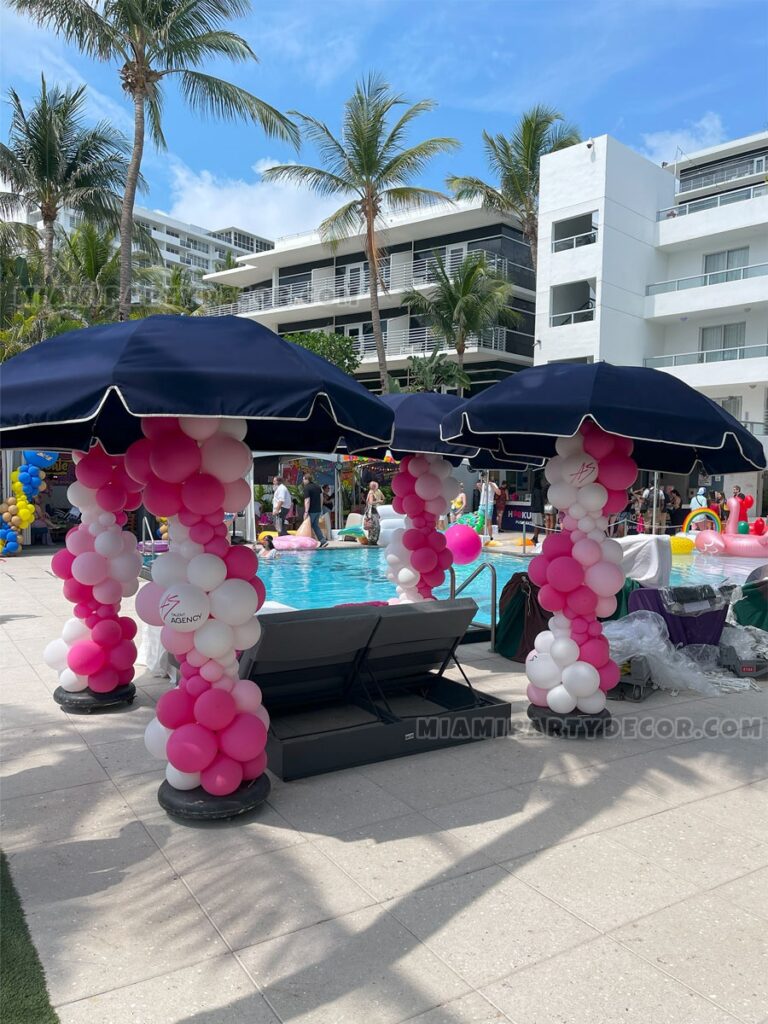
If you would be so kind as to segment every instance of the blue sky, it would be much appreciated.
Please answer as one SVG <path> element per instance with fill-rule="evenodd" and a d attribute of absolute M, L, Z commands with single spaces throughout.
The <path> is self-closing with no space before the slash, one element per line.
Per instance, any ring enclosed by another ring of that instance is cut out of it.
<path fill-rule="evenodd" d="M 290 3 L 255 0 L 253 14 L 233 27 L 248 39 L 262 62 L 248 66 L 220 65 L 207 69 L 230 78 L 277 107 L 310 112 L 338 128 L 340 109 L 356 78 L 370 70 L 380 70 L 408 99 L 434 98 L 439 108 L 416 123 L 413 139 L 445 134 L 460 139 L 463 149 L 436 162 L 422 183 L 440 189 L 447 171 L 485 175 L 480 131 L 509 131 L 519 113 L 536 101 L 554 105 L 587 136 L 608 133 L 658 161 L 701 147 L 768 128 L 768 3 L 764 0 L 358 0 L 294 0 Z M 169 89 L 165 117 L 168 153 L 147 152 L 143 169 L 151 188 L 141 203 L 213 229 L 233 222 L 271 237 L 315 227 L 332 206 L 303 191 L 260 182 L 259 169 L 297 156 L 250 125 L 202 121 Z M 3 91 L 12 85 L 26 101 L 33 96 L 42 69 L 49 81 L 88 83 L 92 117 L 107 117 L 128 133 L 133 123 L 113 66 L 95 64 L 18 15 L 2 9 Z M 312 162 L 313 151 L 305 149 L 300 159 Z"/>

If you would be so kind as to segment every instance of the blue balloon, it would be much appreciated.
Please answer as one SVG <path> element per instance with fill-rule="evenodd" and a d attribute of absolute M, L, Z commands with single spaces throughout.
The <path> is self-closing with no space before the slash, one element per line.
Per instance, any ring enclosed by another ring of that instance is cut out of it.
<path fill-rule="evenodd" d="M 23 457 L 25 462 L 32 466 L 36 466 L 43 469 L 47 468 L 57 461 L 59 453 L 55 452 L 38 451 L 30 450 L 23 452 Z"/>
<path fill-rule="evenodd" d="M 40 468 L 34 465 L 28 465 L 27 470 L 28 474 L 32 477 L 36 477 L 39 478 L 40 474 Z"/>

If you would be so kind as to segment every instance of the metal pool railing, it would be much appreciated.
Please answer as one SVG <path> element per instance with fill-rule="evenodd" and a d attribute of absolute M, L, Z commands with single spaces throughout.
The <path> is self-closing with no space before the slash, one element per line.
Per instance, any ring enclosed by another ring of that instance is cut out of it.
<path fill-rule="evenodd" d="M 490 576 L 490 597 L 491 603 L 490 628 L 491 650 L 495 650 L 496 642 L 497 616 L 497 574 L 496 569 L 490 562 L 482 562 L 472 573 L 457 586 L 457 578 L 452 565 L 449 569 L 450 583 L 450 599 L 455 598 L 460 594 L 478 577 L 487 569 Z"/>

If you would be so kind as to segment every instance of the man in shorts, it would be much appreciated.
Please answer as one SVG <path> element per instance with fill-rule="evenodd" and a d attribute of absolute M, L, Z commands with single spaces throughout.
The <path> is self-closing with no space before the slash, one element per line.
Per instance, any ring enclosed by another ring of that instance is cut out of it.
<path fill-rule="evenodd" d="M 530 507 L 532 524 L 534 529 L 533 540 L 534 545 L 538 544 L 539 536 L 539 532 L 545 528 L 544 515 L 545 501 L 541 474 L 536 474 L 533 481 L 530 502 Z"/>

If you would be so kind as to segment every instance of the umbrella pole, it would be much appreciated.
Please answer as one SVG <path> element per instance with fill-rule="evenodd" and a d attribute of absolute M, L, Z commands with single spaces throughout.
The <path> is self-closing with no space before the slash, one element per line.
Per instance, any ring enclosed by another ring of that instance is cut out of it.
<path fill-rule="evenodd" d="M 652 512 L 652 534 L 656 534 L 657 520 L 657 505 L 658 483 L 658 473 L 656 470 L 653 475 L 653 492 L 652 499 L 653 503 Z"/>

